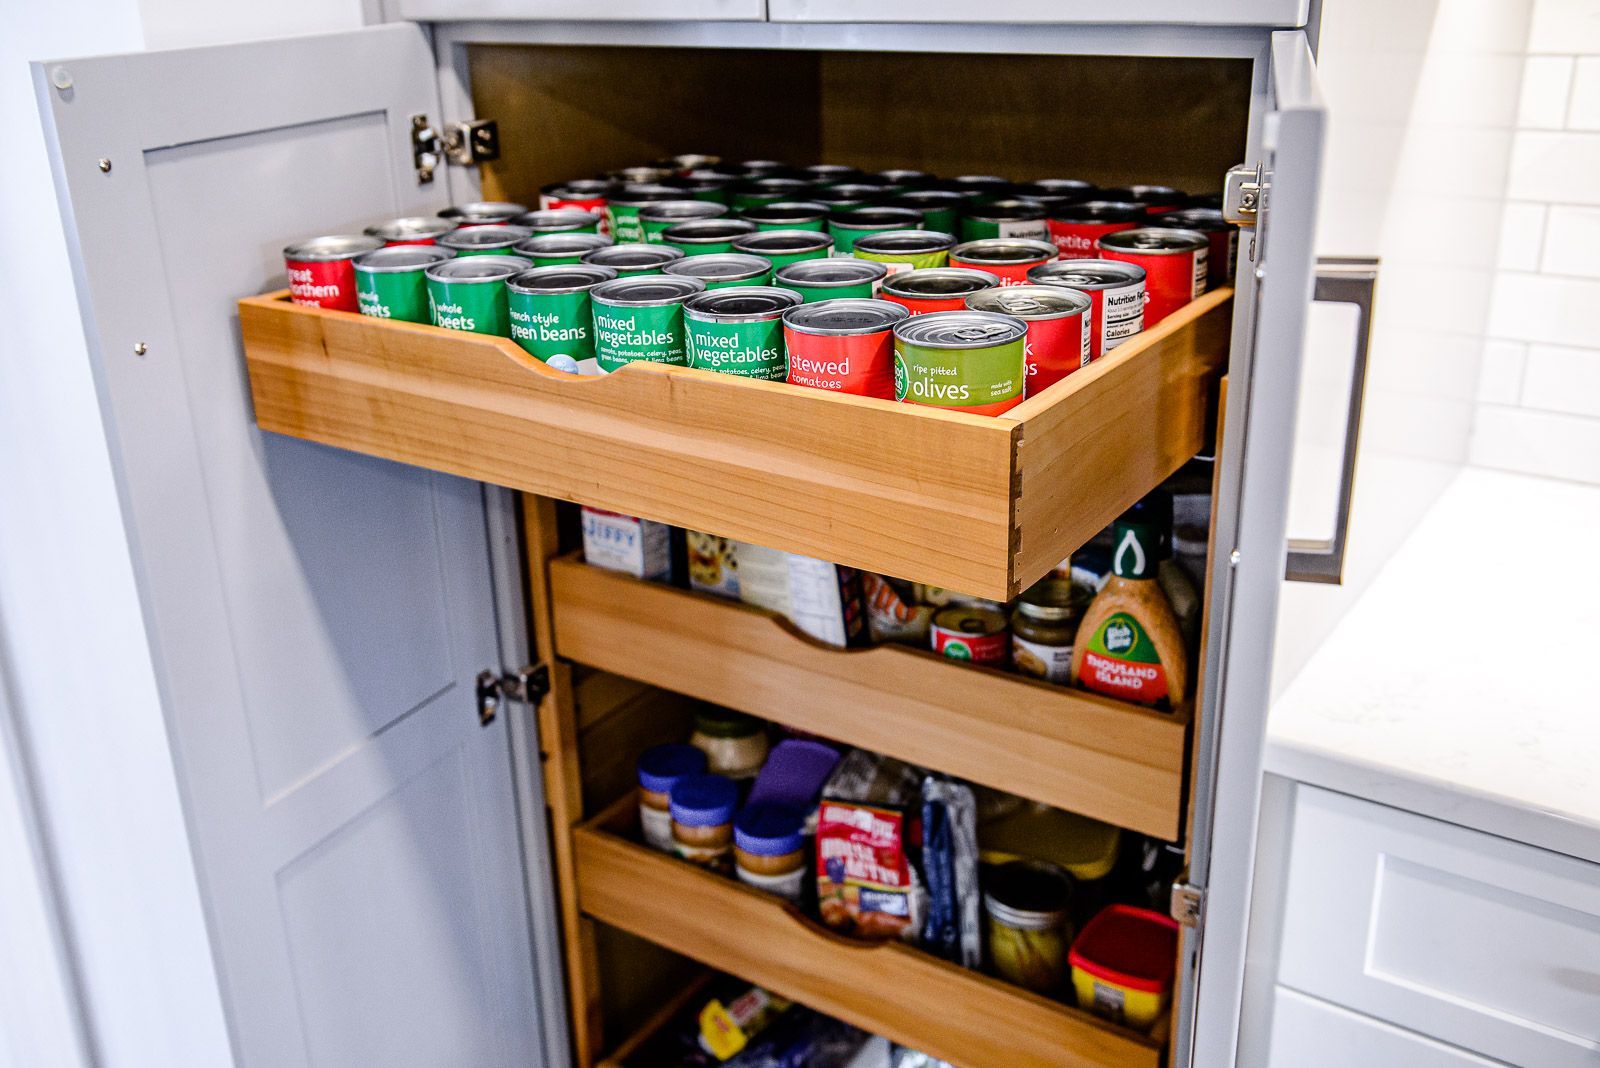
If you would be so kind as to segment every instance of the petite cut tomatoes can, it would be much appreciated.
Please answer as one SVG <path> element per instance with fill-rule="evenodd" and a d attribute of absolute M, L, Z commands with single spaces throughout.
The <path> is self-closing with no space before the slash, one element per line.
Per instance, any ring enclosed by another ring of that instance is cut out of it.
<path fill-rule="evenodd" d="M 1050 237 L 1062 258 L 1069 259 L 1094 257 L 1098 254 L 1096 242 L 1106 234 L 1137 227 L 1143 224 L 1148 214 L 1142 205 L 1131 202 L 1120 202 L 1101 199 L 1060 206 L 1051 211 L 1049 218 Z"/>
<path fill-rule="evenodd" d="M 1049 262 L 1057 257 L 1057 247 L 1045 240 L 1012 238 L 996 238 L 971 241 L 956 246 L 949 254 L 949 266 L 981 270 L 996 275 L 1001 286 L 1026 284 L 1028 271 L 1035 267 Z"/>
<path fill-rule="evenodd" d="M 391 220 L 366 228 L 365 235 L 381 239 L 386 246 L 433 245 L 438 238 L 456 229 L 457 223 L 437 217 L 405 217 Z"/>

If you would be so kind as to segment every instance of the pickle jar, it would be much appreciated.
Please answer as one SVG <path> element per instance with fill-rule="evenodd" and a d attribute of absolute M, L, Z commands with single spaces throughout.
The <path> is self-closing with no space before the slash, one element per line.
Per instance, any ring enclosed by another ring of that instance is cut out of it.
<path fill-rule="evenodd" d="M 650 748 L 640 756 L 637 766 L 640 820 L 643 837 L 647 844 L 666 853 L 674 850 L 670 811 L 670 791 L 676 782 L 686 776 L 706 772 L 706 757 L 702 750 L 687 744 L 666 744 Z"/>
<path fill-rule="evenodd" d="M 983 899 L 987 930 L 986 941 L 991 968 L 999 977 L 1041 994 L 1057 994 L 1064 986 L 1069 972 L 1068 951 L 1072 935 L 1068 915 L 1072 892 L 1072 877 L 1058 865 L 1042 860 L 1017 860 L 1001 865 L 986 877 Z"/>
<path fill-rule="evenodd" d="M 803 814 L 785 805 L 770 803 L 757 803 L 746 806 L 734 820 L 734 837 L 736 874 L 741 882 L 795 903 L 800 902 L 806 875 L 804 824 Z"/>
<path fill-rule="evenodd" d="M 1067 578 L 1049 577 L 1035 584 L 1022 594 L 1011 614 L 1011 656 L 1014 669 L 1023 674 L 1065 685 L 1070 682 L 1070 668 L 1076 631 L 1088 600 L 1085 589 L 1081 591 Z"/>
<path fill-rule="evenodd" d="M 738 798 L 738 787 L 731 778 L 717 774 L 692 774 L 679 779 L 671 788 L 669 804 L 674 854 L 702 866 L 725 872 L 729 871 L 733 844 L 733 820 Z"/>
<path fill-rule="evenodd" d="M 741 780 L 753 778 L 767 759 L 769 744 L 764 722 L 753 717 L 721 707 L 708 705 L 701 708 L 694 716 L 694 731 L 689 742 L 706 753 L 709 772 Z"/>

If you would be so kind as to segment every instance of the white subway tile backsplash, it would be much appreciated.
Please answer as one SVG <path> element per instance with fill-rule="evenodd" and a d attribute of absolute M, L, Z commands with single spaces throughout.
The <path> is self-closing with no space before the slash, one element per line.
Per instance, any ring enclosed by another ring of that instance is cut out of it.
<path fill-rule="evenodd" d="M 1574 70 L 1574 58 L 1569 56 L 1535 56 L 1528 56 L 1525 62 L 1518 106 L 1517 125 L 1523 129 L 1562 129 L 1565 125 L 1567 106 Z"/>
<path fill-rule="evenodd" d="M 1513 405 L 1519 402 L 1528 347 L 1524 342 L 1490 339 L 1484 342 L 1477 396 L 1479 403 Z"/>
<path fill-rule="evenodd" d="M 1490 337 L 1577 347 L 1600 348 L 1600 282 L 1502 271 L 1495 279 L 1487 332 Z"/>
<path fill-rule="evenodd" d="M 1528 49 L 1530 53 L 1580 54 L 1600 54 L 1600 3 L 1595 0 L 1536 0 L 1529 29 Z"/>
<path fill-rule="evenodd" d="M 1600 418 L 1600 350 L 1538 345 L 1529 346 L 1520 404 L 1526 408 Z"/>
<path fill-rule="evenodd" d="M 1600 56 L 1577 57 L 1571 90 L 1566 125 L 1569 130 L 1600 130 Z"/>
<path fill-rule="evenodd" d="M 1600 484 L 1600 420 L 1493 405 L 1479 405 L 1473 429 L 1469 458 L 1472 465 Z"/>
<path fill-rule="evenodd" d="M 1550 207 L 1546 226 L 1542 258 L 1539 269 L 1548 274 L 1593 277 L 1600 277 L 1600 208 L 1557 207 Z"/>
<path fill-rule="evenodd" d="M 1511 199 L 1555 203 L 1600 205 L 1600 133 L 1522 131 L 1514 137 L 1506 193 Z"/>
<path fill-rule="evenodd" d="M 1541 204 L 1512 201 L 1505 204 L 1500 222 L 1497 263 L 1502 270 L 1538 271 L 1544 237 L 1547 208 Z"/>

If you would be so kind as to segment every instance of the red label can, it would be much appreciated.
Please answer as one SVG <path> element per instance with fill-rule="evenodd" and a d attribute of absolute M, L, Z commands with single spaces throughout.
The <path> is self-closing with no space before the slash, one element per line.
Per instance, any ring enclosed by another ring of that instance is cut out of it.
<path fill-rule="evenodd" d="M 1106 236 L 1099 241 L 1102 258 L 1143 266 L 1147 276 L 1147 297 L 1144 313 L 1147 330 L 1203 293 L 1207 285 L 1209 239 L 1197 231 L 1178 229 L 1140 228 Z"/>
<path fill-rule="evenodd" d="M 1049 219 L 1050 238 L 1057 248 L 1060 257 L 1067 259 L 1092 258 L 1098 255 L 1096 242 L 1104 235 L 1142 225 L 1147 216 L 1144 206 L 1136 203 L 1100 200 L 1062 206 L 1051 212 Z"/>
<path fill-rule="evenodd" d="M 1239 229 L 1225 220 L 1220 209 L 1203 206 L 1194 206 L 1153 216 L 1144 224 L 1152 227 L 1193 230 L 1205 234 L 1209 240 L 1208 257 L 1208 288 L 1213 288 L 1233 282 L 1236 261 Z"/>
<path fill-rule="evenodd" d="M 1028 330 L 1025 342 L 1025 396 L 1033 396 L 1090 362 L 1090 313 L 1093 300 L 1081 292 L 1060 286 L 1024 285 L 997 288 L 977 293 L 967 299 L 967 308 L 1010 315 L 1026 321 Z"/>
<path fill-rule="evenodd" d="M 595 213 L 600 216 L 598 232 L 604 235 L 609 234 L 609 219 L 605 210 L 609 195 L 619 189 L 615 184 L 601 179 L 581 179 L 572 181 L 547 185 L 540 189 L 539 206 L 541 210 L 552 210 L 564 208 L 574 208 Z"/>
<path fill-rule="evenodd" d="M 903 306 L 913 316 L 939 311 L 960 310 L 967 307 L 966 300 L 973 294 L 996 287 L 1000 284 L 999 278 L 990 272 L 964 268 L 917 268 L 890 275 L 883 282 L 880 295 L 883 299 Z"/>
<path fill-rule="evenodd" d="M 842 298 L 794 306 L 783 313 L 783 330 L 787 357 L 785 381 L 792 384 L 893 400 L 895 396 L 893 326 L 910 315 L 902 306 L 878 299 Z"/>
<path fill-rule="evenodd" d="M 296 304 L 353 312 L 358 310 L 356 280 L 353 261 L 356 257 L 385 246 L 379 238 L 363 235 L 332 235 L 302 241 L 283 249 L 291 299 Z"/>
<path fill-rule="evenodd" d="M 931 649 L 945 657 L 990 666 L 1004 666 L 1009 660 L 1009 635 L 1005 611 L 985 605 L 953 605 L 942 609 L 934 615 L 930 628 Z"/>
<path fill-rule="evenodd" d="M 1052 243 L 1040 240 L 997 238 L 966 242 L 952 249 L 949 260 L 950 266 L 980 270 L 995 275 L 1002 286 L 1026 284 L 1029 269 L 1057 259 L 1057 249 Z"/>
<path fill-rule="evenodd" d="M 1089 356 L 1091 362 L 1122 342 L 1142 331 L 1144 323 L 1145 289 L 1146 274 L 1143 268 L 1134 264 L 1102 259 L 1058 260 L 1034 269 L 1029 275 L 1031 283 L 1079 291 L 1091 300 L 1088 316 Z"/>

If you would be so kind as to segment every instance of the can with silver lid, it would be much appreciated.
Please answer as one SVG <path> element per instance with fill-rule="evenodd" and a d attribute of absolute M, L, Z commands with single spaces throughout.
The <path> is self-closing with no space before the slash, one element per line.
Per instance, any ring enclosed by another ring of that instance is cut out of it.
<path fill-rule="evenodd" d="M 419 245 L 395 245 L 365 253 L 354 261 L 359 310 L 362 314 L 374 317 L 424 323 L 431 322 L 427 293 L 425 270 L 434 264 L 454 258 L 455 253 L 449 249 Z"/>
<path fill-rule="evenodd" d="M 825 231 L 828 206 L 815 201 L 778 201 L 772 203 L 749 207 L 739 213 L 739 217 L 755 223 L 758 230 L 804 230 L 820 232 Z"/>
<path fill-rule="evenodd" d="M 863 173 L 857 168 L 842 164 L 820 163 L 802 167 L 802 176 L 820 186 L 838 185 L 853 181 Z"/>
<path fill-rule="evenodd" d="M 961 175 L 949 180 L 948 186 L 964 193 L 978 203 L 997 200 L 1010 195 L 1014 183 L 1003 177 L 992 175 Z"/>
<path fill-rule="evenodd" d="M 574 208 L 542 209 L 523 213 L 510 220 L 510 224 L 527 227 L 534 235 L 554 233 L 598 233 L 601 217 L 600 213 Z"/>
<path fill-rule="evenodd" d="M 680 366 L 688 364 L 682 307 L 685 300 L 705 290 L 705 284 L 696 278 L 662 275 L 618 278 L 601 284 L 590 291 L 594 316 L 595 353 L 600 371 L 607 374 L 633 362 L 652 362 Z"/>
<path fill-rule="evenodd" d="M 851 254 L 855 240 L 869 233 L 922 229 L 923 224 L 921 212 L 909 207 L 860 207 L 831 212 L 828 221 L 828 228 L 835 242 L 836 255 L 842 256 Z"/>
<path fill-rule="evenodd" d="M 289 284 L 290 298 L 293 303 L 321 308 L 354 312 L 358 310 L 357 286 L 353 260 L 384 246 L 380 238 L 364 235 L 329 235 L 301 241 L 286 247 L 283 252 Z"/>
<path fill-rule="evenodd" d="M 599 374 L 593 336 L 594 321 L 590 292 L 597 286 L 618 276 L 611 268 L 580 264 L 534 267 L 507 279 L 509 328 L 511 338 L 526 351 L 554 368 L 573 373 Z"/>
<path fill-rule="evenodd" d="M 966 242 L 955 247 L 950 254 L 950 265 L 984 270 L 997 276 L 1001 285 L 1016 285 L 1025 283 L 1028 270 L 1056 258 L 1056 246 L 1048 241 L 1014 238 L 993 238 Z"/>
<path fill-rule="evenodd" d="M 732 286 L 764 286 L 770 283 L 772 270 L 770 263 L 761 257 L 736 253 L 717 253 L 701 255 L 687 255 L 665 266 L 663 273 L 670 276 L 679 276 L 698 279 L 708 288 L 713 289 Z"/>
<path fill-rule="evenodd" d="M 549 266 L 579 263 L 584 255 L 597 249 L 610 248 L 612 243 L 610 238 L 599 234 L 581 233 L 556 233 L 536 235 L 517 242 L 511 251 L 530 260 L 534 266 Z"/>
<path fill-rule="evenodd" d="M 1042 241 L 1050 239 L 1045 209 L 1041 204 L 1028 200 L 1011 198 L 994 200 L 971 206 L 961 214 L 961 239 L 965 242 L 994 238 L 1017 238 Z"/>
<path fill-rule="evenodd" d="M 539 208 L 546 210 L 572 208 L 591 212 L 600 216 L 599 233 L 609 234 L 609 224 L 605 212 L 608 196 L 620 190 L 619 184 L 603 179 L 580 179 L 543 186 L 540 191 Z"/>
<path fill-rule="evenodd" d="M 1091 301 L 1089 316 L 1090 362 L 1143 330 L 1146 271 L 1137 265 L 1102 259 L 1075 259 L 1055 261 L 1035 268 L 1028 273 L 1029 283 L 1063 287 L 1084 293 Z"/>
<path fill-rule="evenodd" d="M 1096 241 L 1105 234 L 1141 226 L 1148 213 L 1137 203 L 1098 199 L 1059 206 L 1050 211 L 1048 223 L 1050 237 L 1062 258 L 1089 258 L 1097 255 Z"/>
<path fill-rule="evenodd" d="M 801 303 L 798 295 L 789 290 L 770 287 L 729 287 L 693 295 L 682 305 L 689 366 L 744 377 L 782 382 L 787 372 L 781 319 L 785 311 Z"/>
<path fill-rule="evenodd" d="M 732 185 L 727 188 L 732 208 L 738 212 L 770 203 L 799 201 L 808 199 L 808 194 L 814 191 L 814 186 L 808 181 L 796 178 L 773 176 L 759 176 Z"/>
<path fill-rule="evenodd" d="M 962 206 L 969 198 L 957 190 L 934 188 L 906 190 L 887 202 L 887 206 L 901 207 L 918 211 L 922 217 L 922 227 L 933 232 L 956 234 L 960 227 L 959 213 Z"/>
<path fill-rule="evenodd" d="M 886 265 L 857 259 L 833 258 L 804 261 L 778 268 L 773 283 L 799 293 L 805 303 L 848 298 L 873 298 L 888 272 Z"/>
<path fill-rule="evenodd" d="M 1147 296 L 1144 314 L 1146 328 L 1152 328 L 1203 293 L 1207 286 L 1209 241 L 1205 234 L 1192 230 L 1143 227 L 1106 235 L 1098 240 L 1101 258 L 1137 265 L 1145 269 Z"/>
<path fill-rule="evenodd" d="M 1055 178 L 1042 178 L 1016 186 L 1013 191 L 1013 197 L 1038 203 L 1045 208 L 1047 215 L 1054 210 L 1089 200 L 1098 195 L 1098 190 L 1093 184 L 1079 179 Z"/>
<path fill-rule="evenodd" d="M 783 314 L 784 338 L 787 354 L 787 381 L 792 384 L 885 399 L 893 399 L 893 330 L 908 314 L 900 305 L 873 299 L 846 298 L 820 301 L 792 307 Z"/>
<path fill-rule="evenodd" d="M 930 626 L 930 646 L 932 650 L 948 658 L 994 667 L 1003 666 L 1007 659 L 1009 636 L 1006 613 L 1000 607 L 982 604 L 956 604 L 944 607 L 933 615 Z"/>
<path fill-rule="evenodd" d="M 828 258 L 834 249 L 831 237 L 824 233 L 808 230 L 759 230 L 736 238 L 732 241 L 732 250 L 743 254 L 759 256 L 767 260 L 776 270 L 794 263 Z"/>
<path fill-rule="evenodd" d="M 495 255 L 511 254 L 514 245 L 534 235 L 532 231 L 526 227 L 507 224 L 485 224 L 468 227 L 463 226 L 437 239 L 437 246 L 452 249 L 460 256 Z"/>
<path fill-rule="evenodd" d="M 464 228 L 505 223 L 529 210 L 528 206 L 512 202 L 472 202 L 450 206 L 438 212 L 439 217 L 451 221 Z"/>
<path fill-rule="evenodd" d="M 990 416 L 1003 413 L 1022 401 L 1024 392 L 1026 322 L 1013 316 L 990 312 L 964 310 L 931 313 L 902 321 L 894 327 L 894 364 L 895 398 L 901 401 Z"/>
<path fill-rule="evenodd" d="M 885 280 L 881 290 L 881 298 L 903 305 L 912 316 L 938 311 L 964 310 L 968 296 L 1000 285 L 999 279 L 995 274 L 970 268 L 942 267 L 907 271 Z"/>
<path fill-rule="evenodd" d="M 1208 257 L 1208 289 L 1232 283 L 1237 257 L 1238 227 L 1226 221 L 1220 208 L 1204 206 L 1192 206 L 1150 216 L 1144 225 L 1161 228 L 1188 229 L 1205 234 L 1209 240 Z"/>
<path fill-rule="evenodd" d="M 684 252 L 686 256 L 706 255 L 733 252 L 732 245 L 735 238 L 757 232 L 754 224 L 741 219 L 708 218 L 681 222 L 670 226 L 661 233 L 661 242 Z"/>
<path fill-rule="evenodd" d="M 884 264 L 891 275 L 907 271 L 945 267 L 950 249 L 956 244 L 955 238 L 948 234 L 933 231 L 932 230 L 894 230 L 864 234 L 856 239 L 851 254 L 856 258 Z"/>
<path fill-rule="evenodd" d="M 669 166 L 655 165 L 637 165 L 617 169 L 607 172 L 605 177 L 613 182 L 626 185 L 637 185 L 658 183 L 664 179 L 673 176 L 675 170 Z"/>
<path fill-rule="evenodd" d="M 617 271 L 620 277 L 635 277 L 661 274 L 666 265 L 683 258 L 683 254 L 680 250 L 661 245 L 628 244 L 594 249 L 580 256 L 580 262 L 610 268 Z"/>
<path fill-rule="evenodd" d="M 1187 194 L 1170 186 L 1150 184 L 1133 184 L 1104 190 L 1105 199 L 1136 203 L 1142 205 L 1150 215 L 1182 207 L 1188 198 Z"/>
<path fill-rule="evenodd" d="M 394 219 L 366 228 L 364 234 L 381 239 L 387 246 L 421 245 L 433 245 L 439 237 L 456 229 L 457 224 L 453 221 L 436 217 L 419 216 Z"/>
<path fill-rule="evenodd" d="M 448 329 L 509 337 L 509 324 L 506 280 L 528 268 L 527 260 L 515 256 L 483 255 L 450 259 L 427 268 L 425 272 L 431 319 L 434 325 Z"/>
<path fill-rule="evenodd" d="M 882 186 L 856 182 L 842 184 L 816 187 L 808 198 L 827 206 L 832 213 L 864 207 L 888 195 Z"/>
<path fill-rule="evenodd" d="M 1058 286 L 1023 285 L 989 289 L 972 295 L 967 300 L 968 309 L 1012 315 L 1026 322 L 1025 359 L 1026 363 L 1024 396 L 1033 396 L 1090 362 L 1089 319 L 1092 302 L 1084 293 Z"/>
<path fill-rule="evenodd" d="M 768 159 L 753 159 L 740 162 L 734 166 L 744 174 L 753 178 L 767 176 L 792 173 L 794 169 L 790 165 L 780 161 Z"/>
<path fill-rule="evenodd" d="M 629 184 L 607 197 L 606 216 L 611 235 L 617 244 L 641 243 L 645 240 L 639 213 L 646 205 L 685 199 L 684 191 L 663 184 L 651 183 L 647 184 Z"/>
<path fill-rule="evenodd" d="M 714 168 L 722 162 L 722 158 L 718 155 L 694 153 L 680 153 L 656 162 L 655 167 L 667 169 L 676 174 L 687 175 L 696 170 Z"/>
<path fill-rule="evenodd" d="M 903 168 L 892 168 L 875 172 L 875 177 L 881 179 L 890 186 L 902 189 L 908 189 L 922 187 L 928 185 L 935 181 L 935 177 L 930 173 L 922 170 Z"/>
<path fill-rule="evenodd" d="M 642 233 L 646 244 L 658 244 L 662 242 L 662 234 L 666 229 L 688 221 L 720 218 L 728 214 L 728 206 L 704 200 L 685 199 L 662 201 L 646 205 L 639 210 L 638 217 Z"/>

